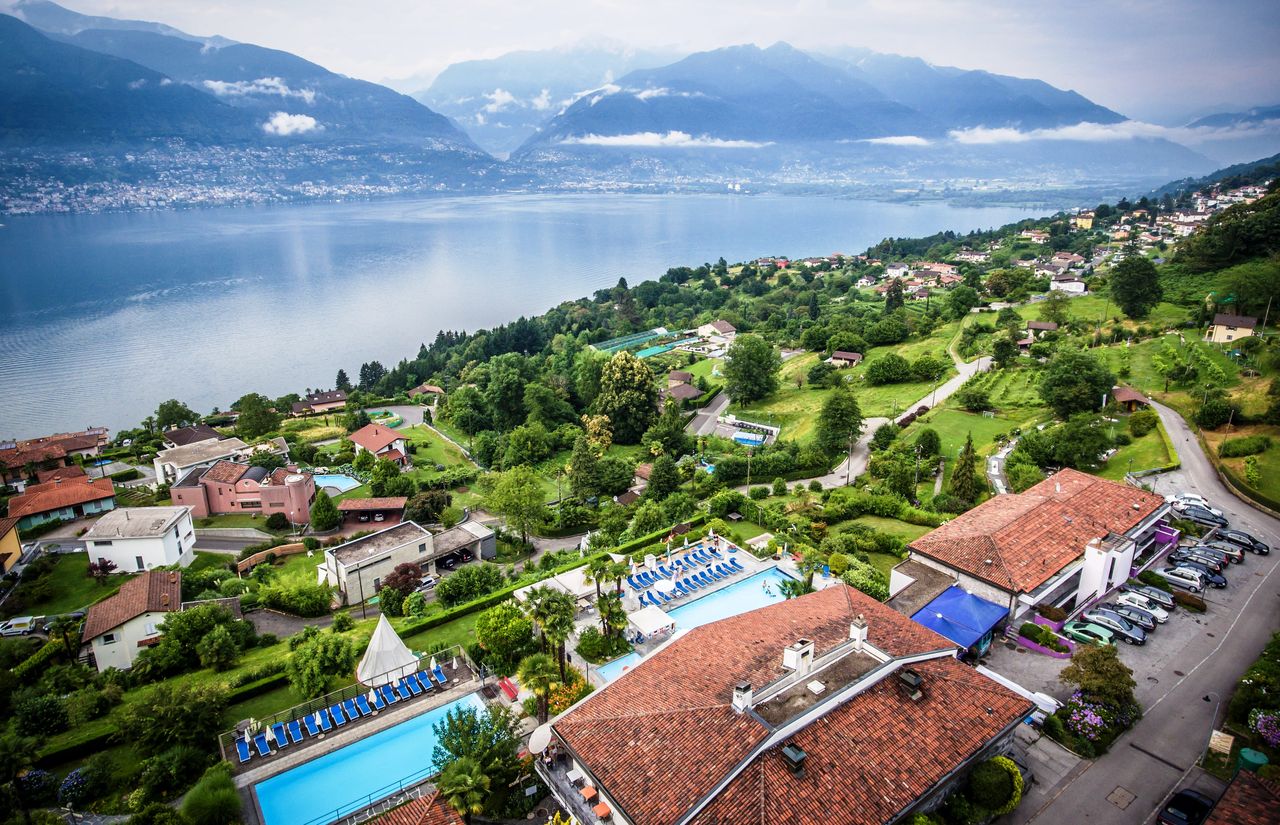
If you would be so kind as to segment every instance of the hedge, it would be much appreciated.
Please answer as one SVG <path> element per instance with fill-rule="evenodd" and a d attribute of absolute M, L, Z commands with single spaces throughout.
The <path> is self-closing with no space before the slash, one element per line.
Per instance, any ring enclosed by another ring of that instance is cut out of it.
<path fill-rule="evenodd" d="M 29 657 L 11 670 L 12 674 L 20 682 L 35 670 L 61 654 L 64 646 L 57 642 L 50 640 Z"/>
<path fill-rule="evenodd" d="M 1224 440 L 1218 447 L 1218 457 L 1225 458 L 1244 457 L 1261 453 L 1268 449 L 1271 444 L 1271 439 L 1264 435 L 1254 435 Z"/>
<path fill-rule="evenodd" d="M 86 737 L 40 753 L 36 760 L 37 765 L 55 765 L 85 759 L 115 744 L 116 729 L 110 726 L 99 732 Z"/>
<path fill-rule="evenodd" d="M 118 481 L 128 481 L 140 478 L 143 474 L 136 468 L 130 468 L 125 470 L 110 474 L 109 478 Z"/>

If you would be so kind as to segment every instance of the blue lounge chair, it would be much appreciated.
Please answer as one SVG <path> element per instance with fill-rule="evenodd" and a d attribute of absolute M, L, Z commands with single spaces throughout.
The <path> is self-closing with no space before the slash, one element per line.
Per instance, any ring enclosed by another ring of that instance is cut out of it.
<path fill-rule="evenodd" d="M 283 722 L 278 722 L 269 726 L 272 732 L 278 749 L 286 747 L 289 743 L 288 733 Z"/>
<path fill-rule="evenodd" d="M 401 679 L 399 686 L 402 692 L 407 691 L 410 695 L 415 696 L 421 695 L 422 691 L 422 687 L 416 678 L 412 679 L 406 677 Z"/>
<path fill-rule="evenodd" d="M 316 737 L 321 733 L 320 727 L 317 723 L 313 715 L 308 714 L 301 720 L 309 736 Z"/>
<path fill-rule="evenodd" d="M 643 571 L 639 574 L 639 578 L 643 585 L 647 587 L 652 585 L 658 578 L 648 571 Z"/>
<path fill-rule="evenodd" d="M 700 590 L 702 588 L 690 577 L 686 577 L 683 581 L 688 588 L 694 591 Z"/>
<path fill-rule="evenodd" d="M 380 694 L 387 705 L 393 704 L 399 700 L 398 696 L 392 689 L 390 685 L 383 685 L 378 688 L 379 695 Z"/>
<path fill-rule="evenodd" d="M 340 727 L 346 724 L 347 719 L 340 704 L 335 704 L 328 709 L 336 726 Z"/>
<path fill-rule="evenodd" d="M 327 709 L 321 709 L 319 712 L 319 727 L 321 732 L 324 733 L 329 731 L 334 727 Z"/>
<path fill-rule="evenodd" d="M 731 558 L 728 563 L 737 571 L 742 571 L 746 568 L 739 562 L 737 558 Z"/>
<path fill-rule="evenodd" d="M 668 596 L 658 591 L 656 594 L 663 604 L 671 602 L 671 600 Z"/>
<path fill-rule="evenodd" d="M 436 681 L 441 685 L 447 684 L 448 680 L 441 666 L 438 663 L 433 669 L 432 673 Z"/>
<path fill-rule="evenodd" d="M 342 707 L 348 719 L 353 721 L 359 718 L 360 714 L 353 699 L 342 700 Z"/>
<path fill-rule="evenodd" d="M 706 577 L 712 581 L 718 581 L 721 577 L 717 574 L 712 569 L 708 568 L 704 570 L 702 575 Z"/>
<path fill-rule="evenodd" d="M 717 559 L 723 559 L 722 553 L 713 548 L 708 551 Z"/>
<path fill-rule="evenodd" d="M 259 756 L 264 757 L 270 756 L 272 753 L 268 744 L 264 733 L 259 733 L 254 737 L 253 742 L 256 750 Z"/>
<path fill-rule="evenodd" d="M 640 584 L 636 581 L 634 577 L 630 575 L 626 577 L 627 584 L 634 590 L 638 591 L 642 589 Z"/>
<path fill-rule="evenodd" d="M 702 579 L 700 570 L 699 572 L 692 575 L 689 580 L 700 588 L 706 587 L 706 582 Z"/>
<path fill-rule="evenodd" d="M 706 551 L 705 549 L 700 549 L 697 554 L 697 558 L 700 564 L 704 564 L 708 563 L 711 559 L 710 555 Z"/>
<path fill-rule="evenodd" d="M 379 711 L 386 707 L 386 704 L 381 695 L 377 689 L 372 689 L 370 695 L 370 702 L 371 706 L 374 711 Z"/>
<path fill-rule="evenodd" d="M 300 722 L 297 720 L 290 720 L 286 725 L 291 742 L 295 744 L 303 742 L 304 736 Z"/>
<path fill-rule="evenodd" d="M 237 737 L 236 740 L 236 744 L 239 762 L 242 764 L 250 760 L 251 756 L 250 744 L 244 739 Z"/>
<path fill-rule="evenodd" d="M 418 680 L 425 692 L 429 692 L 434 689 L 435 686 L 430 675 L 427 671 L 421 671 L 414 675 Z"/>
<path fill-rule="evenodd" d="M 728 576 L 732 575 L 733 571 L 727 569 L 721 564 L 717 564 L 714 569 L 719 572 L 724 576 Z"/>
<path fill-rule="evenodd" d="M 684 585 L 683 581 L 676 581 L 675 586 L 681 595 L 690 595 L 692 591 Z"/>
<path fill-rule="evenodd" d="M 361 695 L 354 698 L 356 705 L 362 716 L 368 716 L 373 715 L 374 711 L 365 695 Z"/>

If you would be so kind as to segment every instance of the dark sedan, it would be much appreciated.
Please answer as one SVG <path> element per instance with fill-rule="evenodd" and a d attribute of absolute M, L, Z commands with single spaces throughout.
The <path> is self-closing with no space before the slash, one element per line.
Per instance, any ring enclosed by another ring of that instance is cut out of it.
<path fill-rule="evenodd" d="M 1222 529 L 1216 534 L 1216 538 L 1259 555 L 1269 555 L 1269 545 L 1259 540 L 1247 532 L 1234 529 Z"/>
<path fill-rule="evenodd" d="M 1218 572 L 1212 570 L 1207 566 L 1198 562 L 1192 561 L 1183 561 L 1181 562 L 1173 562 L 1175 566 L 1194 570 L 1201 573 L 1208 584 L 1219 589 L 1227 587 L 1228 582 L 1225 576 Z"/>
<path fill-rule="evenodd" d="M 1125 583 L 1120 589 L 1141 595 L 1167 610 L 1173 610 L 1176 606 L 1176 602 L 1168 592 L 1148 585 Z"/>
<path fill-rule="evenodd" d="M 1157 623 L 1153 615 L 1141 609 L 1128 605 L 1112 603 L 1099 604 L 1099 607 L 1117 614 L 1146 631 L 1153 631 Z"/>
<path fill-rule="evenodd" d="M 1179 515 L 1183 518 L 1187 519 L 1201 525 L 1225 528 L 1229 526 L 1229 522 L 1225 517 L 1219 516 L 1202 507 L 1194 506 L 1188 506 L 1181 511 Z"/>
<path fill-rule="evenodd" d="M 1169 563 L 1178 564 L 1185 562 L 1192 562 L 1201 565 L 1215 573 L 1221 573 L 1223 569 L 1229 562 L 1210 552 L 1203 552 L 1189 548 L 1174 551 L 1168 555 Z"/>
<path fill-rule="evenodd" d="M 1215 804 L 1214 800 L 1202 793 L 1189 789 L 1185 789 L 1175 794 L 1161 811 L 1158 817 L 1158 822 L 1162 825 L 1201 825 L 1212 810 Z"/>

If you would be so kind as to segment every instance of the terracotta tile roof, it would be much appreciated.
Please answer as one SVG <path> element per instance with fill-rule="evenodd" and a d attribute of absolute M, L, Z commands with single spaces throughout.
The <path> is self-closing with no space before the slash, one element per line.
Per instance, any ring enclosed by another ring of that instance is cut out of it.
<path fill-rule="evenodd" d="M 181 573 L 176 571 L 148 571 L 125 583 L 116 594 L 90 607 L 88 611 L 82 637 L 87 642 L 144 613 L 179 611 L 181 602 Z"/>
<path fill-rule="evenodd" d="M 13 449 L 0 450 L 0 464 L 8 468 L 20 469 L 28 463 L 41 463 L 45 461 L 67 457 L 67 450 L 58 443 L 47 443 L 27 446 L 20 445 Z"/>
<path fill-rule="evenodd" d="M 424 394 L 434 394 L 441 395 L 445 394 L 444 389 L 436 385 L 427 383 L 423 383 L 411 389 L 407 393 L 409 397 L 413 397 Z"/>
<path fill-rule="evenodd" d="M 861 362 L 864 356 L 860 353 L 845 351 L 833 351 L 831 358 L 835 360 L 839 360 L 857 363 Z"/>
<path fill-rule="evenodd" d="M 1150 400 L 1140 393 L 1128 387 L 1118 386 L 1112 389 L 1112 396 L 1116 402 L 1120 403 L 1127 402 L 1136 402 L 1146 405 L 1150 404 Z"/>
<path fill-rule="evenodd" d="M 1010 592 L 1031 592 L 1083 554 L 1087 542 L 1110 533 L 1124 534 L 1166 505 L 1162 497 L 1118 482 L 1106 480 L 1066 468 L 1020 494 L 999 495 L 908 544 L 909 549 Z"/>
<path fill-rule="evenodd" d="M 691 372 L 679 370 L 674 370 L 668 373 L 667 377 L 669 381 L 676 381 L 686 383 L 691 383 L 695 378 Z"/>
<path fill-rule="evenodd" d="M 407 497 L 382 497 L 378 498 L 345 499 L 337 504 L 337 509 L 341 512 L 349 512 L 379 510 L 403 510 L 407 502 Z"/>
<path fill-rule="evenodd" d="M 411 801 L 370 821 L 379 825 L 462 825 L 464 820 L 435 790 L 430 794 Z"/>
<path fill-rule="evenodd" d="M 639 463 L 634 470 L 634 476 L 642 479 L 649 480 L 653 467 L 652 463 Z"/>
<path fill-rule="evenodd" d="M 1263 779 L 1248 771 L 1238 771 L 1215 806 L 1204 825 L 1277 825 L 1280 821 L 1280 784 Z"/>
<path fill-rule="evenodd" d="M 66 467 L 62 467 L 46 470 L 37 470 L 37 474 L 38 483 L 42 484 L 52 482 L 57 479 L 64 479 L 86 477 L 88 476 L 87 472 L 81 467 L 76 465 Z"/>
<path fill-rule="evenodd" d="M 60 482 L 54 481 L 43 484 L 29 485 L 23 494 L 10 499 L 9 504 L 9 516 L 14 517 L 21 517 L 114 497 L 115 489 L 110 479 L 90 479 L 86 477 L 74 477 Z"/>
<path fill-rule="evenodd" d="M 910 806 L 1010 726 L 1015 725 L 1031 710 L 1032 704 L 951 657 L 917 663 L 911 666 L 924 680 L 923 698 L 914 702 L 898 687 L 896 678 L 885 679 L 789 738 L 806 753 L 804 778 L 794 777 L 777 747 L 764 752 L 692 821 L 703 825 L 771 825 L 775 822 L 858 825 L 878 825 L 896 820 Z"/>
<path fill-rule="evenodd" d="M 211 426 L 206 424 L 199 424 L 170 430 L 163 433 L 163 438 L 176 446 L 183 446 L 205 440 L 213 440 L 221 438 L 221 434 Z"/>
<path fill-rule="evenodd" d="M 397 440 L 403 439 L 404 435 L 391 428 L 376 423 L 372 423 L 351 434 L 350 438 L 352 442 L 373 453 L 377 453 L 387 448 Z"/>
<path fill-rule="evenodd" d="M 297 470 L 291 470 L 287 468 L 277 468 L 271 472 L 269 480 L 272 485 L 283 485 L 285 481 L 289 476 L 297 474 Z"/>
<path fill-rule="evenodd" d="M 0 538 L 2 538 L 11 530 L 15 530 L 20 519 L 17 517 L 9 517 L 5 518 L 0 518 Z"/>
<path fill-rule="evenodd" d="M 708 792 L 771 734 L 754 716 L 734 712 L 731 703 L 734 685 L 742 680 L 761 688 L 789 672 L 782 668 L 782 650 L 802 637 L 814 641 L 814 660 L 849 640 L 850 623 L 859 613 L 868 617 L 868 641 L 892 657 L 955 648 L 951 642 L 848 586 L 837 586 L 696 628 L 647 657 L 641 664 L 553 723 L 553 729 L 633 822 L 670 823 Z M 973 720 L 957 716 L 956 726 L 974 726 Z"/>
<path fill-rule="evenodd" d="M 250 465 L 238 463 L 226 460 L 219 460 L 203 473 L 201 480 L 231 484 L 235 484 L 250 469 Z"/>
<path fill-rule="evenodd" d="M 684 383 L 666 389 L 666 394 L 675 399 L 681 401 L 692 400 L 701 397 L 703 392 L 693 385 Z"/>
<path fill-rule="evenodd" d="M 1056 331 L 1059 327 L 1058 323 L 1046 321 L 1028 321 L 1025 327 L 1029 330 L 1048 331 Z"/>
<path fill-rule="evenodd" d="M 379 458 L 401 463 L 405 457 L 401 451 L 397 449 L 392 449 L 380 454 Z"/>

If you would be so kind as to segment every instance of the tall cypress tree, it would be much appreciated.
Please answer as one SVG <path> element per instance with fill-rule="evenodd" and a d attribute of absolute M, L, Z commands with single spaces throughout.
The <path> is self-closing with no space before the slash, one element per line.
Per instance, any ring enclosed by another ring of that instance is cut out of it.
<path fill-rule="evenodd" d="M 972 442 L 972 437 L 970 432 L 957 460 L 950 482 L 950 493 L 970 506 L 976 502 L 981 492 L 982 486 L 977 472 L 978 458 Z"/>

